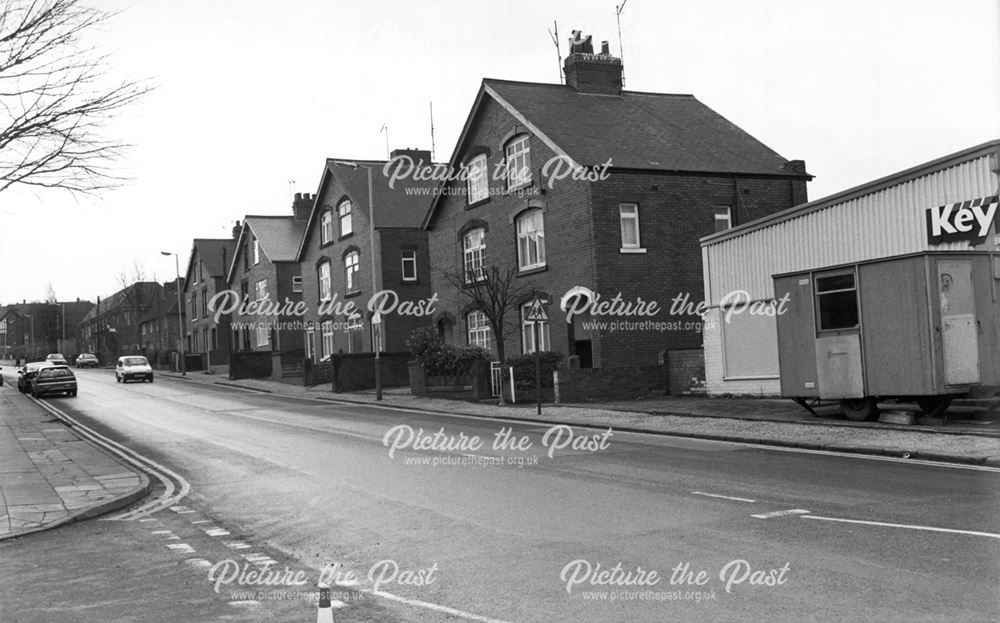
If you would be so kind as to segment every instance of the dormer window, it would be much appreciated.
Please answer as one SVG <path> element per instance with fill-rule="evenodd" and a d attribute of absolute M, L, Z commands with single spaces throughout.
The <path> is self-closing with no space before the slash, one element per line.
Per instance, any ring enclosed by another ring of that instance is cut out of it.
<path fill-rule="evenodd" d="M 528 135 L 521 135 L 508 142 L 505 148 L 505 160 L 507 175 L 507 185 L 509 190 L 516 189 L 531 183 L 531 169 L 529 139 Z"/>

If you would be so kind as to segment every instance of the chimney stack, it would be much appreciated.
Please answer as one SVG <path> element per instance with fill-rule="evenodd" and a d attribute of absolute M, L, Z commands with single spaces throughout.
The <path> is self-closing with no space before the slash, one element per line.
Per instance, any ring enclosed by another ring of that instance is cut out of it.
<path fill-rule="evenodd" d="M 584 37 L 581 32 L 574 30 L 570 42 L 570 53 L 564 61 L 564 72 L 567 86 L 581 93 L 620 95 L 622 90 L 622 79 L 623 67 L 621 59 L 611 55 L 608 41 L 602 41 L 601 54 L 593 54 L 592 36 L 588 35 Z"/>
<path fill-rule="evenodd" d="M 404 149 L 396 149 L 391 152 L 390 159 L 404 156 L 408 157 L 416 164 L 423 162 L 427 164 L 431 164 L 431 151 L 414 148 L 406 148 Z"/>
<path fill-rule="evenodd" d="M 242 229 L 241 222 L 237 220 L 232 230 L 232 237 L 234 241 L 239 239 L 240 234 Z"/>
<path fill-rule="evenodd" d="M 295 193 L 293 203 L 292 210 L 294 219 L 298 221 L 307 221 L 310 215 L 315 198 L 315 194 L 303 193 Z"/>

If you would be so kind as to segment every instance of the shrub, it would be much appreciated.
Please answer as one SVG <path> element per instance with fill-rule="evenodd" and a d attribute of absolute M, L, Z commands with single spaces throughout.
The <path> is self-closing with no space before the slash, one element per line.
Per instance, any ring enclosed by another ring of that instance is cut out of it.
<path fill-rule="evenodd" d="M 530 354 L 507 358 L 506 366 L 513 368 L 516 387 L 521 390 L 534 388 L 535 370 L 535 354 Z M 552 351 L 543 351 L 539 353 L 540 365 L 540 384 L 544 389 L 553 387 L 553 373 L 562 363 L 565 357 L 564 353 Z"/>
<path fill-rule="evenodd" d="M 490 353 L 481 347 L 475 346 L 457 346 L 443 343 L 434 327 L 426 327 L 413 330 L 405 343 L 416 360 L 429 374 L 458 376 L 467 372 L 476 360 L 491 359 Z"/>

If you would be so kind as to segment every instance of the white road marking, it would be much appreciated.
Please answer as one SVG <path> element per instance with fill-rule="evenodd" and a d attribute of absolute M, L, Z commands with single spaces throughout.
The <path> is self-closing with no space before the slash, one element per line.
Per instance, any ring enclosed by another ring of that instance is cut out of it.
<path fill-rule="evenodd" d="M 256 606 L 260 605 L 260 602 L 256 600 L 241 600 L 239 601 L 234 601 L 228 602 L 230 606 L 239 606 L 243 607 L 248 606 Z"/>
<path fill-rule="evenodd" d="M 984 537 L 989 538 L 1000 539 L 1000 534 L 994 533 L 975 531 L 955 529 L 916 525 L 903 524 L 865 520 L 860 520 L 837 518 L 821 516 L 809 515 L 801 518 L 845 523 L 887 527 L 954 534 L 959 534 Z"/>
<path fill-rule="evenodd" d="M 159 520 L 155 518 L 146 518 L 138 520 L 140 522 L 156 522 Z"/>
<path fill-rule="evenodd" d="M 491 618 L 428 602 L 403 597 L 381 591 L 361 591 L 390 600 L 410 605 L 424 608 L 481 623 L 509 623 L 500 619 Z"/>
<path fill-rule="evenodd" d="M 215 537 L 222 536 L 226 536 L 231 534 L 229 531 L 222 528 L 213 528 L 204 530 L 207 536 Z"/>
<path fill-rule="evenodd" d="M 178 544 L 168 544 L 166 547 L 170 549 L 179 553 L 195 553 L 195 549 L 188 544 L 184 543 L 180 543 Z"/>
<path fill-rule="evenodd" d="M 790 515 L 800 515 L 809 514 L 810 511 L 802 509 L 791 509 L 787 510 L 775 511 L 771 512 L 751 515 L 751 517 L 762 519 L 766 519 Z"/>
<path fill-rule="evenodd" d="M 190 493 L 190 484 L 178 474 L 147 457 L 91 429 L 46 401 L 28 397 L 73 428 L 77 434 L 96 444 L 129 464 L 158 479 L 164 485 L 164 492 L 152 500 L 134 509 L 112 517 L 102 519 L 102 521 L 131 520 L 146 516 L 176 503 Z M 175 481 L 180 488 L 174 486 Z"/>
<path fill-rule="evenodd" d="M 698 491 L 692 491 L 692 494 L 697 495 L 713 498 L 723 499 L 748 503 L 756 503 L 756 500 L 752 499 L 716 494 L 709 493 Z"/>
<path fill-rule="evenodd" d="M 215 523 L 211 520 L 194 520 L 189 523 L 195 525 L 207 523 Z"/>
<path fill-rule="evenodd" d="M 252 545 L 244 542 L 227 542 L 226 545 L 231 548 L 236 549 L 247 549 L 252 548 Z"/>
<path fill-rule="evenodd" d="M 158 535 L 161 534 L 172 534 L 172 530 L 154 530 L 156 531 L 151 531 L 150 534 Z"/>

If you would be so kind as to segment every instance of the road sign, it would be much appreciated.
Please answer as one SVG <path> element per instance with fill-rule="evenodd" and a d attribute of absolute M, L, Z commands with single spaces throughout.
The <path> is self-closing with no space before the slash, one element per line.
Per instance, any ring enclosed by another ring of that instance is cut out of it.
<path fill-rule="evenodd" d="M 525 317 L 525 320 L 531 322 L 548 322 L 548 317 L 543 305 L 543 301 L 536 297 L 532 302 L 528 311 Z"/>

